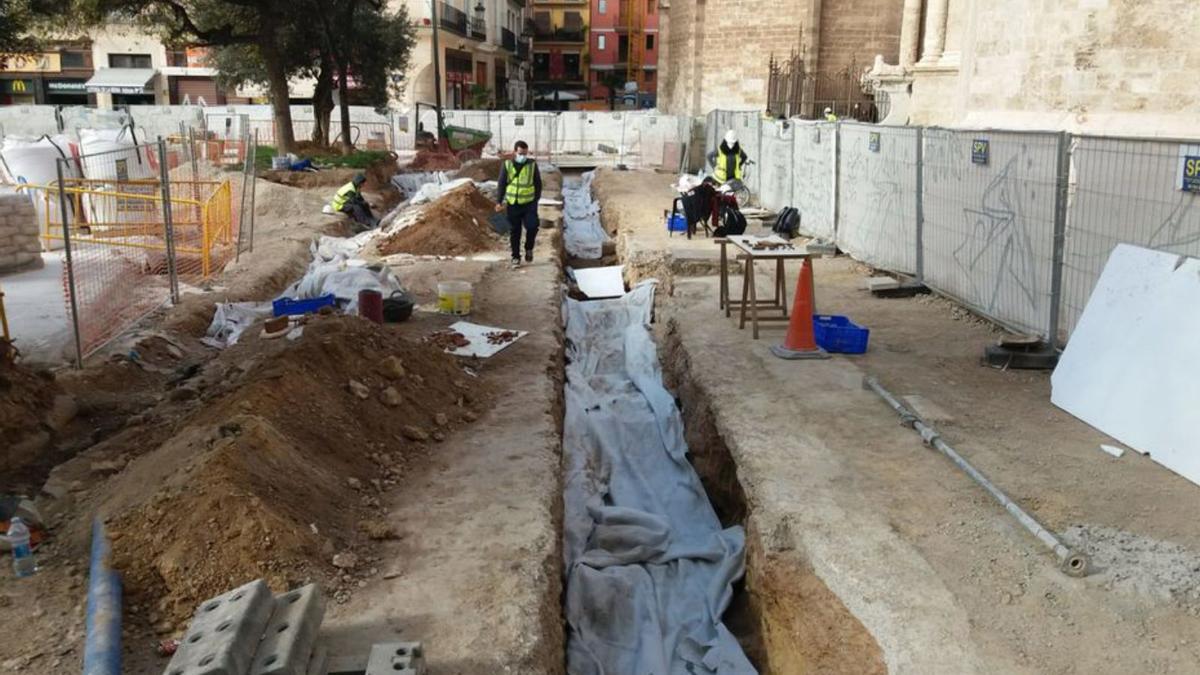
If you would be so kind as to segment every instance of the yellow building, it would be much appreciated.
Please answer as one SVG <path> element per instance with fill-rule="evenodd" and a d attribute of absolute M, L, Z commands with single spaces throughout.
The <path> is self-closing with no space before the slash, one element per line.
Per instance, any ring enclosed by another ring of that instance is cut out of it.
<path fill-rule="evenodd" d="M 532 78 L 535 108 L 552 110 L 569 108 L 571 102 L 588 99 L 588 47 L 590 4 L 587 0 L 534 0 L 532 33 L 534 37 Z"/>

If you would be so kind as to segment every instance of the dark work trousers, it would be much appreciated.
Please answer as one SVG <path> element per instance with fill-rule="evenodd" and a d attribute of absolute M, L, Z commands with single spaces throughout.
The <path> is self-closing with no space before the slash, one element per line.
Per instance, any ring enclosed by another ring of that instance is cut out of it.
<path fill-rule="evenodd" d="M 507 218 L 510 228 L 510 242 L 512 258 L 517 259 L 521 258 L 521 240 L 522 226 L 526 233 L 525 250 L 532 251 L 539 226 L 536 200 L 528 204 L 520 205 L 507 204 Z"/>
<path fill-rule="evenodd" d="M 351 200 L 346 203 L 342 208 L 342 212 L 351 216 L 358 226 L 356 229 L 362 231 L 373 228 L 378 226 L 378 221 L 374 218 L 369 205 L 365 201 Z"/>

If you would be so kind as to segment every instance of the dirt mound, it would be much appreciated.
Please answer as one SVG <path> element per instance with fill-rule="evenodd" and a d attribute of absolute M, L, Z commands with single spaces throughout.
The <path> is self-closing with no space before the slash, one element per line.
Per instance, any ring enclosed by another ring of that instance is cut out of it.
<path fill-rule="evenodd" d="M 461 164 L 455 156 L 426 149 L 422 149 L 417 152 L 414 158 L 404 169 L 411 171 L 429 171 L 456 170 L 460 168 Z"/>
<path fill-rule="evenodd" d="M 311 190 L 292 186 L 283 185 L 259 178 L 255 185 L 255 217 L 276 219 L 295 218 L 308 218 L 321 215 L 322 209 L 332 195 L 332 190 L 327 196 L 323 196 L 325 191 L 320 189 Z"/>
<path fill-rule="evenodd" d="M 315 171 L 270 170 L 260 173 L 260 178 L 279 184 L 294 187 L 304 188 L 323 187 L 339 187 L 350 181 L 360 171 L 350 168 L 332 168 Z"/>
<path fill-rule="evenodd" d="M 503 160 L 498 158 L 488 158 L 468 162 L 455 174 L 455 178 L 469 178 L 476 181 L 492 181 L 497 180 L 500 171 L 503 164 Z"/>
<path fill-rule="evenodd" d="M 108 492 L 115 496 L 107 503 L 117 562 L 134 603 L 148 608 L 150 623 L 179 626 L 201 600 L 258 577 L 265 577 L 277 591 L 313 578 L 330 578 L 325 587 L 335 593 L 353 588 L 372 565 L 367 542 L 381 535 L 365 525 L 380 518 L 378 493 L 405 478 L 408 458 L 429 452 L 448 430 L 473 420 L 483 395 L 452 357 L 356 317 L 329 316 L 313 320 L 297 342 L 248 339 L 221 356 L 228 373 L 212 386 L 217 390 L 167 442 L 131 463 Z M 129 503 L 129 492 L 141 492 L 135 503 Z M 357 557 L 362 562 L 345 568 L 348 559 Z M 332 566 L 336 554 L 341 568 Z"/>
<path fill-rule="evenodd" d="M 52 377 L 37 373 L 19 364 L 10 362 L 0 353 L 0 440 L 0 475 L 6 475 L 34 459 L 42 444 L 32 437 L 44 434 L 43 426 L 46 417 L 52 410 L 54 399 L 59 390 Z M 0 352 L 6 351 L 6 341 L 0 336 Z"/>
<path fill-rule="evenodd" d="M 446 193 L 425 208 L 415 222 L 393 234 L 377 246 L 382 255 L 405 253 L 419 255 L 460 255 L 495 249 L 500 242 L 488 220 L 494 212 L 495 204 L 484 196 L 474 185 L 468 184 Z"/>

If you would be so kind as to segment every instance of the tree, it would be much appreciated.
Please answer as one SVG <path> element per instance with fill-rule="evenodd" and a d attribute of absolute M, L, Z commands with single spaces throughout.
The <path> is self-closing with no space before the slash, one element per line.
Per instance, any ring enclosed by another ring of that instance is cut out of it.
<path fill-rule="evenodd" d="M 37 36 L 41 29 L 52 24 L 58 31 L 75 29 L 77 22 L 73 20 L 71 2 L 67 0 L 0 0 L 0 54 L 32 54 L 40 51 L 41 43 Z M 4 58 L 0 56 L 0 70 L 4 70 L 7 66 Z"/>
<path fill-rule="evenodd" d="M 168 43 L 212 47 L 244 46 L 255 50 L 261 61 L 273 109 L 275 128 L 275 143 L 280 153 L 291 152 L 295 147 L 289 104 L 288 67 L 291 56 L 285 49 L 289 30 L 299 29 L 304 22 L 296 19 L 309 11 L 320 11 L 328 3 L 321 0 L 78 0 L 77 13 L 93 23 L 101 23 L 113 15 L 130 17 L 161 33 Z M 51 0 L 26 0 L 30 2 L 47 2 Z"/>

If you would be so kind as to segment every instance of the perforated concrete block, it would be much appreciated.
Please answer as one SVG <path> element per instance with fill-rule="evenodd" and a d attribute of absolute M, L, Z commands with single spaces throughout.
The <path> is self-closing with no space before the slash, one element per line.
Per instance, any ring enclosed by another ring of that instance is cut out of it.
<path fill-rule="evenodd" d="M 265 582 L 260 579 L 201 603 L 164 675 L 246 675 L 274 607 L 274 599 Z"/>
<path fill-rule="evenodd" d="M 327 675 L 329 663 L 329 653 L 328 649 L 324 644 L 318 643 L 314 649 L 307 668 L 305 675 Z"/>
<path fill-rule="evenodd" d="M 400 642 L 398 643 L 379 643 L 372 646 L 366 670 L 364 675 L 423 675 L 426 671 L 422 644 L 418 642 Z"/>
<path fill-rule="evenodd" d="M 325 608 L 320 586 L 311 584 L 276 597 L 273 612 L 254 658 L 250 671 L 251 675 L 305 675 L 314 649 Z"/>

